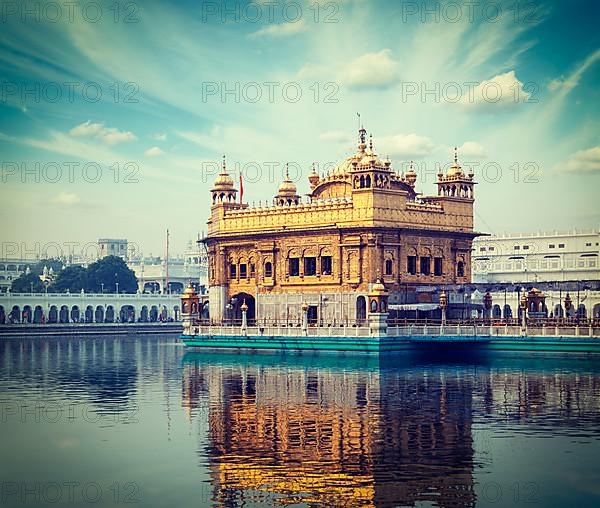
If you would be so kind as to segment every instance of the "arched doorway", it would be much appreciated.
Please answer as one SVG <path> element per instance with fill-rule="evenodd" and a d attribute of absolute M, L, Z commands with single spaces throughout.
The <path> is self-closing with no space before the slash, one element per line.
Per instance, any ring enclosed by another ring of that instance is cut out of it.
<path fill-rule="evenodd" d="M 69 323 L 69 311 L 68 306 L 64 305 L 60 307 L 59 316 L 59 323 Z"/>
<path fill-rule="evenodd" d="M 103 306 L 100 305 L 96 307 L 95 316 L 95 322 L 98 323 L 103 323 L 104 321 L 104 310 Z"/>
<path fill-rule="evenodd" d="M 492 318 L 497 319 L 501 318 L 501 310 L 500 305 L 496 304 L 492 306 Z"/>
<path fill-rule="evenodd" d="M 511 305 L 505 304 L 503 310 L 503 318 L 507 319 L 511 319 L 513 316 L 512 310 L 510 306 Z"/>
<path fill-rule="evenodd" d="M 120 314 L 120 322 L 124 323 L 129 322 L 135 322 L 135 308 L 131 305 L 124 305 L 121 307 Z"/>
<path fill-rule="evenodd" d="M 39 305 L 34 308 L 33 322 L 37 324 L 41 324 L 45 322 L 43 308 Z"/>
<path fill-rule="evenodd" d="M 359 326 L 363 325 L 366 319 L 367 314 L 367 310 L 366 299 L 364 296 L 358 296 L 356 303 L 356 321 Z"/>
<path fill-rule="evenodd" d="M 85 322 L 87 323 L 91 323 L 93 322 L 94 314 L 93 306 L 89 305 L 86 307 L 85 314 Z"/>
<path fill-rule="evenodd" d="M 154 306 L 151 307 L 149 315 L 150 322 L 156 322 L 158 319 L 158 307 L 154 305 Z"/>
<path fill-rule="evenodd" d="M 0 306 L 0 324 L 4 324 L 6 323 L 6 319 L 5 310 L 3 306 Z"/>
<path fill-rule="evenodd" d="M 576 314 L 576 318 L 579 319 L 585 319 L 587 316 L 587 310 L 585 304 L 580 304 L 577 310 Z"/>
<path fill-rule="evenodd" d="M 9 322 L 12 323 L 20 323 L 21 321 L 21 311 L 19 306 L 15 305 L 12 309 L 10 314 L 9 315 Z"/>
<path fill-rule="evenodd" d="M 139 318 L 141 322 L 148 322 L 149 318 L 148 313 L 148 308 L 145 304 L 144 306 L 142 306 L 140 313 L 140 318 Z"/>
<path fill-rule="evenodd" d="M 110 323 L 114 323 L 115 319 L 115 313 L 114 308 L 112 305 L 108 305 L 106 310 L 105 321 L 105 322 Z"/>
<path fill-rule="evenodd" d="M 33 316 L 33 312 L 31 306 L 27 305 L 25 305 L 23 309 L 22 316 L 22 322 L 25 323 L 32 323 Z"/>
<path fill-rule="evenodd" d="M 179 306 L 175 305 L 173 308 L 173 318 L 175 321 L 179 321 L 180 317 L 180 313 Z"/>
<path fill-rule="evenodd" d="M 70 313 L 71 321 L 76 323 L 80 321 L 80 311 L 78 306 L 73 306 Z"/>
<path fill-rule="evenodd" d="M 600 303 L 597 304 L 593 306 L 593 318 L 596 319 L 600 319 Z"/>
<path fill-rule="evenodd" d="M 564 317 L 564 312 L 562 307 L 560 304 L 556 304 L 554 308 L 554 317 L 556 318 L 560 318 Z"/>
<path fill-rule="evenodd" d="M 49 310 L 48 317 L 48 323 L 51 323 L 56 324 L 58 321 L 58 310 L 57 306 L 53 305 L 52 305 Z"/>
<path fill-rule="evenodd" d="M 202 305 L 200 316 L 202 320 L 209 320 L 210 318 L 209 305 L 209 301 L 205 301 Z"/>
<path fill-rule="evenodd" d="M 256 310 L 255 299 L 253 296 L 246 293 L 239 293 L 231 298 L 227 306 L 227 316 L 229 320 L 233 322 L 233 324 L 241 324 L 242 318 L 242 313 L 241 308 L 244 303 L 244 301 L 248 308 L 247 313 L 247 320 L 249 324 L 254 324 L 256 320 Z"/>

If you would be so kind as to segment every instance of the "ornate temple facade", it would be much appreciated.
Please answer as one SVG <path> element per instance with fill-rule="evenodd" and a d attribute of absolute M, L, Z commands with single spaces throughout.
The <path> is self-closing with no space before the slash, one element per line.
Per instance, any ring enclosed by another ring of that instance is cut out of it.
<path fill-rule="evenodd" d="M 237 201 L 237 190 L 224 162 L 211 192 L 212 203 L 207 236 L 202 240 L 208 252 L 209 274 L 210 318 L 217 320 L 239 317 L 241 305 L 246 302 L 250 319 L 296 322 L 300 320 L 302 302 L 309 304 L 309 318 L 312 322 L 331 323 L 351 323 L 366 318 L 366 297 L 377 280 L 381 280 L 390 294 L 390 305 L 416 301 L 416 288 L 426 285 L 464 284 L 470 282 L 472 240 L 478 235 L 473 231 L 474 174 L 464 174 L 456 156 L 448 171 L 437 174 L 437 196 L 423 196 L 415 190 L 417 174 L 412 167 L 403 174 L 394 170 L 389 160 L 381 160 L 374 151 L 372 137 L 368 142 L 365 129 L 359 130 L 357 151 L 326 175 L 319 175 L 313 168 L 309 176 L 310 192 L 304 200 L 287 173 L 271 205 L 252 206 Z"/>

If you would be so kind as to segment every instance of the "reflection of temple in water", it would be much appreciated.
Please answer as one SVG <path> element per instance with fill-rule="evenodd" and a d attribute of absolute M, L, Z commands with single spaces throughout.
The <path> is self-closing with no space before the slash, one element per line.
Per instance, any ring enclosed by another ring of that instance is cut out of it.
<path fill-rule="evenodd" d="M 473 453 L 471 433 L 471 402 L 472 386 L 464 386 L 464 379 L 445 371 L 419 372 L 404 370 L 396 371 L 367 368 L 351 370 L 305 365 L 265 367 L 259 364 L 220 365 L 213 362 L 203 365 L 202 357 L 185 363 L 183 385 L 183 405 L 193 412 L 203 397 L 208 397 L 209 450 L 208 455 L 213 477 L 214 501 L 219 506 L 286 505 L 300 503 L 310 506 L 394 506 L 428 502 L 441 506 L 473 506 L 475 502 L 473 479 Z"/>

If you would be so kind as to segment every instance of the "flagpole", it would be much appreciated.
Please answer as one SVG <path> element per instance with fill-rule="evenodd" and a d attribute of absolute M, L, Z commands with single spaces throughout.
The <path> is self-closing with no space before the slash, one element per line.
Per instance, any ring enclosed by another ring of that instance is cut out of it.
<path fill-rule="evenodd" d="M 166 233 L 166 294 L 169 294 L 169 231 L 167 228 Z"/>

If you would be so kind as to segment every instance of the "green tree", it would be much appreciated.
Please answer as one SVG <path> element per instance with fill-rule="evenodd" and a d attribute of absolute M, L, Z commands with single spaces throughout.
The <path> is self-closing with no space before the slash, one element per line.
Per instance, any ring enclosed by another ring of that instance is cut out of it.
<path fill-rule="evenodd" d="M 72 293 L 81 291 L 82 289 L 87 290 L 87 270 L 81 266 L 75 266 L 70 266 L 59 272 L 57 277 L 50 287 L 53 292 L 66 292 L 67 290 Z"/>
<path fill-rule="evenodd" d="M 100 292 L 104 285 L 104 292 L 116 292 L 117 282 L 119 293 L 135 293 L 138 288 L 137 279 L 134 272 L 128 267 L 124 260 L 116 256 L 107 256 L 90 265 L 87 269 L 87 273 L 88 291 L 95 292 Z"/>
<path fill-rule="evenodd" d="M 45 286 L 41 280 L 40 280 L 39 276 L 33 273 L 29 274 L 23 274 L 12 282 L 11 287 L 11 291 L 17 293 L 27 293 L 31 292 L 33 287 L 33 292 L 45 292 Z"/>

